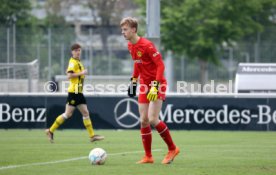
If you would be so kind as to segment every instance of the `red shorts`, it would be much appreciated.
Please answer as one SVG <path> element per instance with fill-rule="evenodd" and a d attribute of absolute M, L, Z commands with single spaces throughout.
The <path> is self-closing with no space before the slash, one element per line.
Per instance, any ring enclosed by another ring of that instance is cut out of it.
<path fill-rule="evenodd" d="M 147 103 L 151 102 L 147 99 L 147 95 L 151 87 L 150 84 L 146 84 L 142 83 L 144 84 L 140 84 L 139 93 L 138 99 L 138 103 Z M 164 101 L 166 97 L 166 93 L 167 85 L 165 82 L 164 84 L 160 84 L 159 87 L 158 95 L 157 99 L 163 100 Z"/>

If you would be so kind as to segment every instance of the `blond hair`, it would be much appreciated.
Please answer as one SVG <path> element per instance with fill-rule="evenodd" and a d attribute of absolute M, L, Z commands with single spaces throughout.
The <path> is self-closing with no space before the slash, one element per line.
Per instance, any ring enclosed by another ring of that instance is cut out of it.
<path fill-rule="evenodd" d="M 125 17 L 127 18 L 123 18 L 120 23 L 121 28 L 123 25 L 127 25 L 131 27 L 131 28 L 135 28 L 137 33 L 138 29 L 138 22 L 136 18 L 130 17 Z"/>

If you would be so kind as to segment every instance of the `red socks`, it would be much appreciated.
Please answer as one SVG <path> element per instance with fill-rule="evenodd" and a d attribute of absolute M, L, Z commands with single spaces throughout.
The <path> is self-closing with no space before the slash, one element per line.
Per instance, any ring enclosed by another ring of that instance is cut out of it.
<path fill-rule="evenodd" d="M 167 145 L 169 150 L 175 150 L 176 147 L 172 139 L 168 128 L 166 124 L 162 121 L 160 121 L 155 127 L 158 132 L 163 139 Z M 141 133 L 142 140 L 145 152 L 145 155 L 148 157 L 152 157 L 151 149 L 152 139 L 152 135 L 151 128 L 149 125 L 148 127 L 142 128 L 140 129 Z"/>
<path fill-rule="evenodd" d="M 152 157 L 151 151 L 152 137 L 151 127 L 149 126 L 147 127 L 139 129 L 141 130 L 141 135 L 144 148 L 145 152 L 145 155 L 148 157 Z"/>
<path fill-rule="evenodd" d="M 168 128 L 166 124 L 162 121 L 160 121 L 155 127 L 158 132 L 163 139 L 167 145 L 169 150 L 175 150 L 176 147 L 172 139 Z"/>

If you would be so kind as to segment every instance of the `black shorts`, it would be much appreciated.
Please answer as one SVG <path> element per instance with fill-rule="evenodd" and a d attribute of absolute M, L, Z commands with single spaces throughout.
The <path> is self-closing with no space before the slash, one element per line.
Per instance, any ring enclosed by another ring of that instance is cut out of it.
<path fill-rule="evenodd" d="M 74 93 L 68 93 L 67 101 L 67 105 L 68 104 L 72 106 L 76 106 L 75 107 L 81 104 L 86 104 L 86 100 L 83 94 L 83 93 L 76 94 Z"/>

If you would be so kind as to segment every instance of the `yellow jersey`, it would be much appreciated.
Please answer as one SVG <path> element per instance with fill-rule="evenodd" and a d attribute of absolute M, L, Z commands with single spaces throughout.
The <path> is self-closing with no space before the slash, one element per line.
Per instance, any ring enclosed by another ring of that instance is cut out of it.
<path fill-rule="evenodd" d="M 68 88 L 68 92 L 70 93 L 74 93 L 76 94 L 81 93 L 83 92 L 83 88 L 84 80 L 85 76 L 83 75 L 76 77 L 70 79 L 70 84 Z M 69 61 L 68 67 L 67 69 L 67 73 L 70 72 L 74 73 L 78 73 L 84 70 L 84 66 L 83 65 L 79 59 L 76 59 L 71 57 Z"/>

